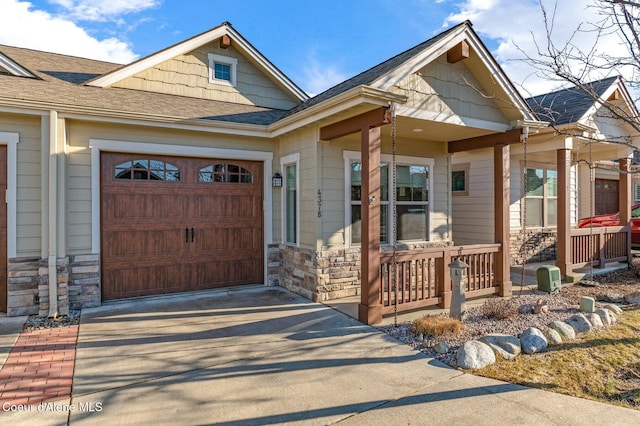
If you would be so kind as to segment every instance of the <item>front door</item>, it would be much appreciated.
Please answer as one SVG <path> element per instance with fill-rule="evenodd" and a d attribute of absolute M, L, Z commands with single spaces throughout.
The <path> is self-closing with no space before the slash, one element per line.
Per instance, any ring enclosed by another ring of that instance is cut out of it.
<path fill-rule="evenodd" d="M 595 197 L 595 202 L 594 209 L 595 215 L 608 214 L 612 214 L 619 211 L 619 193 L 618 189 L 619 185 L 617 180 L 599 179 L 595 179 L 595 189 L 594 193 Z"/>

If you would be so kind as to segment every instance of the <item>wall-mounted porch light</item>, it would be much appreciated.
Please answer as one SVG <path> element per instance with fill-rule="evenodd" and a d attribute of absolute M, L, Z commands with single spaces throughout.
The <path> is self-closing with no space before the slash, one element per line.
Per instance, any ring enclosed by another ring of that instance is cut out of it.
<path fill-rule="evenodd" d="M 279 173 L 275 173 L 272 178 L 272 186 L 275 187 L 282 187 L 283 181 L 282 175 Z"/>

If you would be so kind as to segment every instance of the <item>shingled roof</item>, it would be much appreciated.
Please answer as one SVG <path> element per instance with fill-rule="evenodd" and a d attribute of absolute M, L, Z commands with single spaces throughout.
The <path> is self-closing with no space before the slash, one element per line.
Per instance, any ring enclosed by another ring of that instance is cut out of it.
<path fill-rule="evenodd" d="M 555 125 L 561 125 L 578 122 L 589 109 L 594 105 L 595 101 L 593 96 L 600 98 L 605 92 L 619 77 L 616 76 L 592 82 L 587 84 L 588 92 L 577 87 L 573 87 L 559 90 L 526 99 L 526 100 L 540 121 L 548 121 Z"/>
<path fill-rule="evenodd" d="M 327 100 L 356 87 L 364 85 L 369 85 L 378 79 L 420 53 L 462 26 L 467 25 L 471 26 L 471 21 L 466 21 L 441 33 L 436 36 L 401 53 L 349 79 L 336 85 L 304 102 L 288 111 L 285 116 L 291 115 Z"/>
<path fill-rule="evenodd" d="M 4 99 L 43 103 L 53 108 L 84 108 L 124 113 L 153 115 L 167 117 L 178 120 L 201 119 L 261 125 L 269 125 L 283 116 L 286 111 L 240 104 L 118 88 L 98 88 L 83 85 L 86 81 L 119 68 L 120 64 L 111 63 L 46 52 L 0 45 L 0 52 L 31 71 L 38 78 L 29 78 L 0 73 L 0 102 Z"/>

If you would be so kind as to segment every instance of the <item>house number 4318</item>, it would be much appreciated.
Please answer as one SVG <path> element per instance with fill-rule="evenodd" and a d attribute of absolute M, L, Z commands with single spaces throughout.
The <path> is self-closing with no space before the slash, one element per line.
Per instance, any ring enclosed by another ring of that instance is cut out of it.
<path fill-rule="evenodd" d="M 317 193 L 317 217 L 321 217 L 322 215 L 322 210 L 321 205 L 322 207 L 322 201 L 321 190 L 318 190 Z"/>

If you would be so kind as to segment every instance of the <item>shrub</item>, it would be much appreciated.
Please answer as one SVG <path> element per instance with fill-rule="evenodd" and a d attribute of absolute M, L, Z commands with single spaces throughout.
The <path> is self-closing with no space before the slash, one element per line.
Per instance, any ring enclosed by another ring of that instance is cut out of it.
<path fill-rule="evenodd" d="M 446 336 L 457 336 L 462 330 L 463 326 L 460 321 L 449 317 L 439 316 L 425 316 L 415 320 L 413 324 L 413 330 L 415 334 L 420 334 L 427 335 L 433 338 L 436 338 Z"/>
<path fill-rule="evenodd" d="M 518 308 L 512 303 L 509 300 L 496 298 L 492 298 L 487 300 L 484 304 L 479 307 L 478 314 L 486 318 L 502 320 L 512 318 L 516 316 L 518 312 Z"/>

